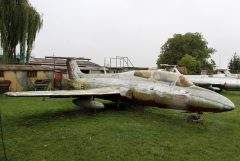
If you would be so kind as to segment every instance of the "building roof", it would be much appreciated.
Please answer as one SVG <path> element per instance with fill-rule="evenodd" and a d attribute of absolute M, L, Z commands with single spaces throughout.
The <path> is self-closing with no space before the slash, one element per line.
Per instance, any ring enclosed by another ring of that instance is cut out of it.
<path fill-rule="evenodd" d="M 79 70 L 97 70 L 101 71 L 108 70 L 108 68 L 103 67 L 99 66 L 101 67 L 92 67 L 86 66 L 88 67 L 80 67 L 82 66 L 78 67 L 81 69 Z M 67 70 L 67 66 L 53 66 L 47 65 L 49 66 L 45 66 L 48 67 L 54 70 Z"/>
<path fill-rule="evenodd" d="M 0 65 L 0 70 L 9 71 L 52 71 L 53 69 L 53 68 L 45 66 L 40 66 L 24 65 Z"/>
<path fill-rule="evenodd" d="M 33 65 L 46 65 L 55 66 L 53 65 L 58 66 L 66 66 L 66 59 L 50 58 L 52 59 L 36 58 L 31 58 L 30 60 L 30 64 Z M 90 61 L 89 60 L 91 59 L 83 58 L 85 59 L 77 60 L 76 60 L 79 67 L 99 67 L 101 66 L 97 64 Z"/>

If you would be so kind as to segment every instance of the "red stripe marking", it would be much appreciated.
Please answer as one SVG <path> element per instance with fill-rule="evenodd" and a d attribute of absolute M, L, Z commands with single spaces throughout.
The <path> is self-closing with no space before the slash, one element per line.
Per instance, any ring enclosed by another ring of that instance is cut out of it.
<path fill-rule="evenodd" d="M 227 87 L 227 83 L 225 81 L 224 85 L 225 89 Z"/>
<path fill-rule="evenodd" d="M 182 99 L 186 99 L 188 97 L 185 95 L 176 95 L 176 98 Z"/>

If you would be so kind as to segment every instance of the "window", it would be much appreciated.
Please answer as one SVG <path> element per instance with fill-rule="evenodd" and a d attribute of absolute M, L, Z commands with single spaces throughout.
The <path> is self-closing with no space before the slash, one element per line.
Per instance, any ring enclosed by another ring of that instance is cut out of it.
<path fill-rule="evenodd" d="M 184 87 L 188 87 L 193 86 L 193 83 L 184 76 L 182 75 L 180 75 L 176 83 L 176 86 Z"/>
<path fill-rule="evenodd" d="M 27 73 L 27 77 L 37 77 L 37 71 L 28 71 Z"/>
<path fill-rule="evenodd" d="M 2 70 L 0 70 L 0 77 L 4 77 L 4 71 Z"/>

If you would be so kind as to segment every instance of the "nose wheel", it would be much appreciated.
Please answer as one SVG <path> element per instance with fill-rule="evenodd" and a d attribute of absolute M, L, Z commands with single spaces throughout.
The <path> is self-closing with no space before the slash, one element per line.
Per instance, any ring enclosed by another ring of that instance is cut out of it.
<path fill-rule="evenodd" d="M 202 112 L 198 112 L 196 115 L 192 115 L 188 116 L 187 121 L 187 122 L 192 123 L 202 123 L 203 121 L 203 116 L 202 118 L 203 113 Z"/>

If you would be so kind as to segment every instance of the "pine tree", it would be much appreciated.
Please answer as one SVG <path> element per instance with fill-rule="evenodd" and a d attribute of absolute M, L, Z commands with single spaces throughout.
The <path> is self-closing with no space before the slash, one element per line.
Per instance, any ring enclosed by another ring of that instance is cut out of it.
<path fill-rule="evenodd" d="M 236 52 L 235 52 L 230 61 L 228 65 L 229 70 L 231 73 L 235 73 L 239 71 L 240 71 L 240 58 L 237 54 Z"/>

